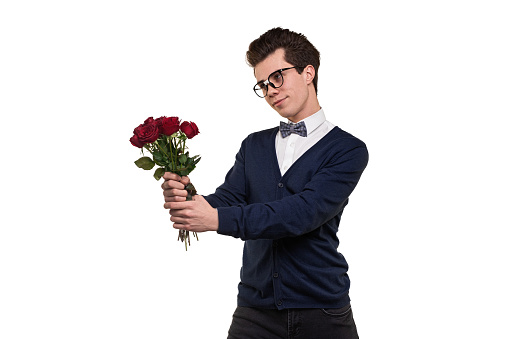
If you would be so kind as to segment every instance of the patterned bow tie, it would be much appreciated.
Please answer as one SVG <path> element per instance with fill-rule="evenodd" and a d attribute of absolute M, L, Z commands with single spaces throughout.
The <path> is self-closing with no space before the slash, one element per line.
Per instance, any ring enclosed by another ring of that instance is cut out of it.
<path fill-rule="evenodd" d="M 281 135 L 284 139 L 292 133 L 294 133 L 304 137 L 307 137 L 307 130 L 304 122 L 300 122 L 296 124 L 289 124 L 284 122 L 280 122 L 280 129 Z"/>

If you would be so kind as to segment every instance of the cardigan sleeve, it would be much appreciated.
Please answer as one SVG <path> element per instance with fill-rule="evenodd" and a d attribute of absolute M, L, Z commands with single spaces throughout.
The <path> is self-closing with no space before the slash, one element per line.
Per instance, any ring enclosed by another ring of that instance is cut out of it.
<path fill-rule="evenodd" d="M 245 240 L 264 239 L 276 239 L 297 236 L 313 231 L 342 212 L 347 203 L 350 195 L 357 184 L 368 161 L 368 154 L 366 146 L 360 142 L 332 156 L 309 180 L 302 191 L 295 194 L 287 194 L 280 199 L 266 203 L 258 203 L 234 205 L 230 202 L 241 202 L 245 195 L 236 184 L 234 194 L 226 194 L 222 192 L 221 204 L 216 204 L 219 218 L 219 228 L 217 232 L 224 235 L 228 235 Z M 238 153 L 235 167 L 227 174 L 242 187 L 242 176 L 238 172 L 244 170 L 242 163 L 242 154 Z M 299 173 L 292 173 L 292 175 L 299 175 Z M 278 185 L 284 189 L 283 184 Z M 213 202 L 218 200 L 214 197 Z"/>

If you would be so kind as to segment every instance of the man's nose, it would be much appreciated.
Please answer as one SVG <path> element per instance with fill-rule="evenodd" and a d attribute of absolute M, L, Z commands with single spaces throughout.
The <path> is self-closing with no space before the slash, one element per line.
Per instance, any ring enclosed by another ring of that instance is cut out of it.
<path fill-rule="evenodd" d="M 279 88 L 275 88 L 270 85 L 269 84 L 267 92 L 267 96 L 271 97 L 277 95 L 279 92 Z"/>

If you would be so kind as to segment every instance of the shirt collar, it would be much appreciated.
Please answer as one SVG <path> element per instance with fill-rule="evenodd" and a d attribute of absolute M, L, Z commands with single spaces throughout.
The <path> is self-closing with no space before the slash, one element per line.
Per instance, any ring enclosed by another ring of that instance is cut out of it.
<path fill-rule="evenodd" d="M 325 115 L 323 110 L 321 107 L 321 109 L 312 115 L 302 120 L 305 124 L 308 136 L 311 133 L 322 124 L 326 121 Z M 292 122 L 288 120 L 288 123 L 292 123 L 293 124 Z"/>

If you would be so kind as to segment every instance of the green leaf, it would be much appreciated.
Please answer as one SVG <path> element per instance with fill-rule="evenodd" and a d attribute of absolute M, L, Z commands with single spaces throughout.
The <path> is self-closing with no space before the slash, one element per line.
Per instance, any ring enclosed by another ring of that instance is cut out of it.
<path fill-rule="evenodd" d="M 169 162 L 166 166 L 166 170 L 169 172 L 175 173 L 175 167 L 173 163 L 171 162 Z"/>
<path fill-rule="evenodd" d="M 202 158 L 198 155 L 196 156 L 194 156 L 189 159 L 192 159 L 192 163 L 195 164 L 197 164 L 201 159 Z"/>
<path fill-rule="evenodd" d="M 163 167 L 167 165 L 168 161 L 165 159 L 159 161 L 157 160 L 155 160 L 155 163 L 159 166 Z"/>
<path fill-rule="evenodd" d="M 194 158 L 188 158 L 187 164 L 186 165 L 191 168 L 192 167 L 194 169 L 201 158 L 197 158 L 193 157 Z"/>
<path fill-rule="evenodd" d="M 168 154 L 168 150 L 166 144 L 163 142 L 158 143 L 159 146 L 164 153 Z"/>
<path fill-rule="evenodd" d="M 153 168 L 155 164 L 150 157 L 142 157 L 140 158 L 134 162 L 136 165 L 136 166 L 145 170 L 149 170 Z"/>
<path fill-rule="evenodd" d="M 158 165 L 162 167 L 166 166 L 168 161 L 162 153 L 158 151 L 155 151 L 153 154 L 154 162 Z"/>
<path fill-rule="evenodd" d="M 181 164 L 185 164 L 187 160 L 187 156 L 184 154 L 182 154 L 181 156 L 180 154 L 179 161 Z"/>
<path fill-rule="evenodd" d="M 161 180 L 159 179 L 164 175 L 165 171 L 165 169 L 163 168 L 160 168 L 156 169 L 156 170 L 154 174 L 154 178 L 157 180 Z"/>
<path fill-rule="evenodd" d="M 158 151 L 154 151 L 153 153 L 154 161 L 160 161 L 164 158 L 163 157 L 162 153 Z"/>

